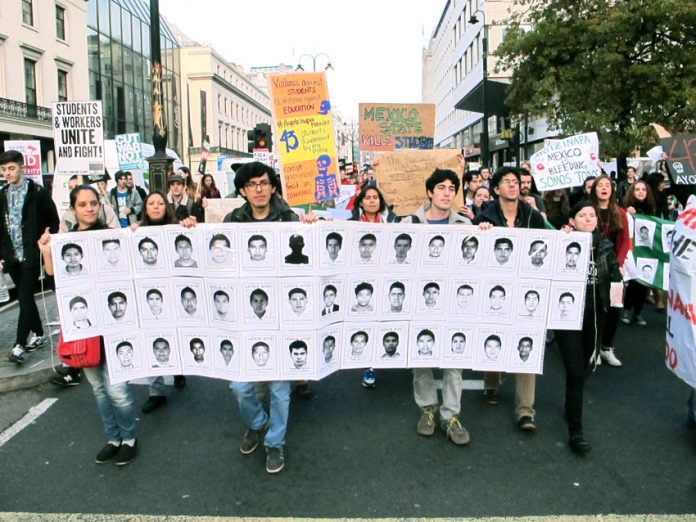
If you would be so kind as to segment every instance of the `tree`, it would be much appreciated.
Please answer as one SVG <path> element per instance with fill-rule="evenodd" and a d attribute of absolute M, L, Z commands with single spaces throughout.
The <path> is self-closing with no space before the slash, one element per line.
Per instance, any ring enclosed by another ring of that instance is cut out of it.
<path fill-rule="evenodd" d="M 632 154 L 636 147 L 649 147 L 658 142 L 650 123 L 659 123 L 675 134 L 693 131 L 696 127 L 696 3 L 692 0 L 515 0 L 515 12 L 504 22 L 508 27 L 505 39 L 497 49 L 498 69 L 509 68 L 513 71 L 506 102 L 514 112 L 544 115 L 552 127 L 561 128 L 566 135 L 597 130 L 600 138 L 602 156 L 624 158 Z"/>

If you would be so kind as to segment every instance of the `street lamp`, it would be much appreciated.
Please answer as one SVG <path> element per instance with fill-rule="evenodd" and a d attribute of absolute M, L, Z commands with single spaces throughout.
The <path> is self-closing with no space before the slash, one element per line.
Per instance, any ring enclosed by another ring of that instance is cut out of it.
<path fill-rule="evenodd" d="M 487 61 L 488 53 L 488 27 L 485 20 L 485 14 L 481 9 L 477 9 L 470 15 L 469 24 L 476 24 L 480 21 L 476 15 L 480 14 L 483 21 L 482 59 L 483 75 L 482 83 L 483 99 L 483 120 L 481 140 L 481 159 L 482 167 L 490 167 L 489 141 L 488 122 L 489 115 L 488 106 L 488 95 L 487 91 L 488 77 Z"/>
<path fill-rule="evenodd" d="M 321 57 L 325 57 L 327 61 L 327 65 L 325 66 L 324 70 L 332 70 L 334 69 L 331 63 L 331 59 L 327 54 L 322 52 L 315 55 L 309 54 L 304 54 L 300 56 L 298 60 L 298 64 L 295 70 L 298 71 L 303 71 L 305 70 L 301 63 L 303 58 L 308 57 L 312 58 L 312 71 L 316 72 L 317 59 Z"/>

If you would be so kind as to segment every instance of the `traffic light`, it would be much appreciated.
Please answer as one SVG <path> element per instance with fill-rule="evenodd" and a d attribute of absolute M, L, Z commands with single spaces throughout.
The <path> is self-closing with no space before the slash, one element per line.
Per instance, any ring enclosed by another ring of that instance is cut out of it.
<path fill-rule="evenodd" d="M 271 152 L 272 150 L 272 134 L 270 124 L 260 123 L 255 126 L 255 128 L 247 132 L 248 140 L 248 152 L 253 152 L 253 149 L 265 149 Z"/>

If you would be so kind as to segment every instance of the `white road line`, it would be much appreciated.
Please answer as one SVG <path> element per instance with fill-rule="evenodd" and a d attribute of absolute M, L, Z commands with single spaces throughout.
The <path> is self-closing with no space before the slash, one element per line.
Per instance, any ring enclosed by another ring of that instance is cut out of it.
<path fill-rule="evenodd" d="M 50 399 L 45 399 L 37 405 L 29 409 L 29 411 L 18 421 L 0 434 L 0 448 L 13 437 L 19 433 L 20 431 L 33 422 L 59 399 L 55 398 L 48 398 Z"/>

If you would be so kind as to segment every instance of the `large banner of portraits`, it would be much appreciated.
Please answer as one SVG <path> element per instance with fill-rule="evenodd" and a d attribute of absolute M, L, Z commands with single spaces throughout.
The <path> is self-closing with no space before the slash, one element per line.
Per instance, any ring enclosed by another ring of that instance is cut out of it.
<path fill-rule="evenodd" d="M 632 249 L 629 253 L 624 264 L 626 280 L 635 279 L 643 285 L 665 290 L 669 289 L 669 277 L 670 271 L 669 256 L 675 224 L 674 222 L 647 215 L 636 214 L 628 216 L 629 230 L 632 240 Z"/>
<path fill-rule="evenodd" d="M 342 368 L 386 368 L 433 367 L 537 373 L 542 371 L 546 328 L 576 330 L 581 329 L 590 246 L 590 234 L 499 228 L 483 231 L 471 226 L 369 224 L 354 222 L 321 222 L 315 225 L 292 223 L 208 224 L 187 229 L 178 225 L 62 234 L 51 237 L 62 332 L 66 341 L 104 334 L 109 374 L 114 383 L 151 375 L 190 374 L 242 381 L 319 379 Z"/>

